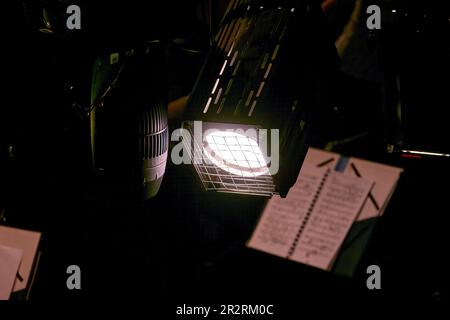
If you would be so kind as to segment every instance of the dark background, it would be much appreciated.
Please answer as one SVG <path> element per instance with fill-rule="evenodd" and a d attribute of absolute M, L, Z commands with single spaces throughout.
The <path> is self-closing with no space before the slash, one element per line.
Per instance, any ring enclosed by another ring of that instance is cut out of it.
<path fill-rule="evenodd" d="M 95 300 L 99 298 L 160 300 L 171 303 L 274 303 L 296 313 L 294 305 L 326 299 L 345 303 L 349 301 L 386 306 L 399 301 L 445 304 L 449 302 L 448 249 L 448 159 L 422 157 L 413 159 L 385 153 L 387 143 L 449 152 L 445 110 L 449 105 L 442 76 L 448 75 L 449 12 L 430 4 L 420 4 L 412 8 L 399 5 L 420 17 L 425 13 L 430 18 L 392 23 L 383 36 L 361 34 L 361 41 L 372 41 L 380 54 L 372 62 L 381 72 L 359 77 L 361 65 L 348 62 L 364 56 L 355 44 L 343 59 L 335 91 L 339 92 L 333 141 L 362 133 L 361 138 L 337 147 L 338 152 L 400 166 L 406 170 L 385 214 L 380 220 L 354 279 L 343 278 L 245 248 L 266 200 L 258 197 L 204 193 L 191 168 L 169 163 L 159 195 L 143 204 L 132 203 L 129 195 L 120 192 L 104 177 L 91 175 L 86 124 L 72 109 L 65 89 L 68 83 L 75 83 L 75 93 L 81 102 L 88 103 L 92 60 L 110 49 L 131 46 L 147 39 L 164 39 L 168 46 L 168 99 L 173 100 L 189 94 L 208 48 L 210 29 L 217 27 L 224 5 L 212 9 L 212 27 L 202 13 L 203 1 L 144 5 L 141 1 L 129 1 L 115 5 L 101 1 L 90 4 L 82 2 L 82 30 L 77 34 L 66 34 L 62 31 L 53 36 L 37 32 L 24 17 L 21 1 L 8 1 L 7 27 L 2 29 L 2 95 L 0 124 L 1 188 L 0 207 L 5 209 L 6 225 L 42 231 L 42 258 L 31 296 L 33 300 Z M 407 116 L 399 130 L 386 107 L 386 86 L 397 71 L 406 79 L 402 95 Z M 339 34 L 351 10 L 351 0 L 328 14 L 330 31 Z M 382 290 L 375 292 L 367 291 L 365 267 L 377 263 L 382 269 Z M 69 291 L 66 287 L 66 267 L 72 264 L 80 265 L 82 272 L 82 291 Z M 170 45 L 173 39 L 181 39 L 195 54 Z M 170 119 L 171 130 L 177 127 L 180 119 Z M 417 33 L 418 23 L 425 29 Z"/>

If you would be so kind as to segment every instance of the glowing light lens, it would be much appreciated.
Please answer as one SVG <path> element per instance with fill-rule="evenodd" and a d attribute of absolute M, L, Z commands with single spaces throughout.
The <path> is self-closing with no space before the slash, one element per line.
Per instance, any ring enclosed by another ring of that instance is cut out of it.
<path fill-rule="evenodd" d="M 266 161 L 256 141 L 250 137 L 235 132 L 221 131 L 217 131 L 207 135 L 204 139 L 203 144 L 204 153 L 209 160 L 215 165 L 225 171 L 235 175 L 246 177 L 254 177 L 266 174 L 269 172 Z"/>

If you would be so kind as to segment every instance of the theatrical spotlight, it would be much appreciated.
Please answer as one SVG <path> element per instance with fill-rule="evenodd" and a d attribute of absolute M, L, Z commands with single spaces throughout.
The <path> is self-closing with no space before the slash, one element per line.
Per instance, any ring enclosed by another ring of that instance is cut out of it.
<path fill-rule="evenodd" d="M 94 63 L 90 117 L 91 141 L 94 169 L 109 178 L 109 183 L 134 194 L 139 194 L 142 201 L 155 196 L 160 187 L 166 166 L 168 149 L 167 86 L 164 51 L 157 41 L 138 48 L 118 51 L 99 58 Z"/>
<path fill-rule="evenodd" d="M 61 96 L 61 105 L 68 110 L 60 120 L 70 123 L 65 128 L 83 151 L 76 155 L 80 168 L 93 171 L 104 186 L 111 187 L 114 194 L 119 193 L 125 197 L 139 195 L 139 199 L 144 200 L 153 196 L 158 192 L 166 167 L 168 144 L 167 95 L 167 75 L 165 46 L 160 42 L 167 38 L 165 4 L 158 2 L 129 1 L 113 3 L 109 1 L 59 0 L 21 0 L 15 5 L 24 22 L 25 44 L 40 54 L 29 53 L 42 64 L 44 72 L 53 72 L 54 76 L 48 75 L 48 79 L 55 79 L 54 100 Z M 71 6 L 78 7 L 79 27 L 70 28 Z M 42 62 L 41 55 L 47 59 Z"/>
<path fill-rule="evenodd" d="M 329 95 L 330 81 L 336 69 L 337 56 L 333 42 L 324 30 L 325 24 L 320 7 L 313 1 L 232 1 L 215 38 L 215 43 L 208 56 L 187 105 L 183 126 L 185 130 L 183 141 L 192 158 L 193 166 L 205 189 L 215 191 L 270 196 L 274 194 L 285 196 L 295 182 L 307 150 L 317 131 L 321 130 L 322 120 L 330 106 Z"/>

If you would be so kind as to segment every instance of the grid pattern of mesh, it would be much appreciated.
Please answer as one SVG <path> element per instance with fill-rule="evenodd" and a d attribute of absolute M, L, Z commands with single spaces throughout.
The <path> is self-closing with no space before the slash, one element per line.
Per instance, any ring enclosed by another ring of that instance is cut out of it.
<path fill-rule="evenodd" d="M 205 189 L 211 191 L 268 196 L 278 193 L 272 177 L 268 171 L 264 160 L 253 161 L 251 154 L 257 159 L 259 158 L 253 148 L 253 143 L 247 140 L 246 142 L 242 139 L 240 145 L 228 146 L 231 155 L 223 152 L 212 155 L 207 155 L 208 142 L 202 142 L 192 138 L 194 133 L 189 129 L 183 132 L 183 140 L 185 148 L 188 154 L 192 155 L 193 165 Z M 220 167 L 217 162 L 221 160 L 227 165 L 228 171 Z M 249 160 L 237 160 L 242 159 L 240 152 Z M 241 150 L 230 150 L 235 148 L 241 148 Z M 234 161 L 236 166 L 230 166 Z M 231 151 L 236 151 L 234 156 Z M 248 147 L 252 148 L 251 153 Z M 224 152 L 229 150 L 220 150 Z M 246 175 L 242 174 L 243 170 Z M 217 147 L 221 143 L 217 143 Z"/>
<path fill-rule="evenodd" d="M 240 176 L 247 177 L 256 177 L 263 174 L 267 174 L 268 170 L 264 157 L 257 142 L 251 138 L 241 134 L 232 132 L 220 131 L 209 134 L 204 138 L 203 145 L 204 153 L 211 162 L 227 172 Z"/>

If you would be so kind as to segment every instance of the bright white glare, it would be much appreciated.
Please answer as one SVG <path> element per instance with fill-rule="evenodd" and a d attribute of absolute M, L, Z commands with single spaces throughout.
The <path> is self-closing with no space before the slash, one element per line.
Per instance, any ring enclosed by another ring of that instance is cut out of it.
<path fill-rule="evenodd" d="M 227 63 L 227 60 L 225 60 L 220 72 L 219 75 L 222 75 Z"/>
<path fill-rule="evenodd" d="M 216 131 L 209 134 L 204 138 L 203 145 L 204 152 L 207 157 L 213 164 L 227 172 L 236 175 L 246 177 L 254 177 L 269 173 L 269 171 L 265 159 L 256 141 L 250 137 L 235 132 L 223 131 Z"/>
<path fill-rule="evenodd" d="M 445 157 L 450 157 L 450 154 L 441 153 L 429 152 L 424 151 L 410 150 L 401 150 L 402 152 L 407 153 L 415 154 L 420 155 L 440 156 Z"/>

